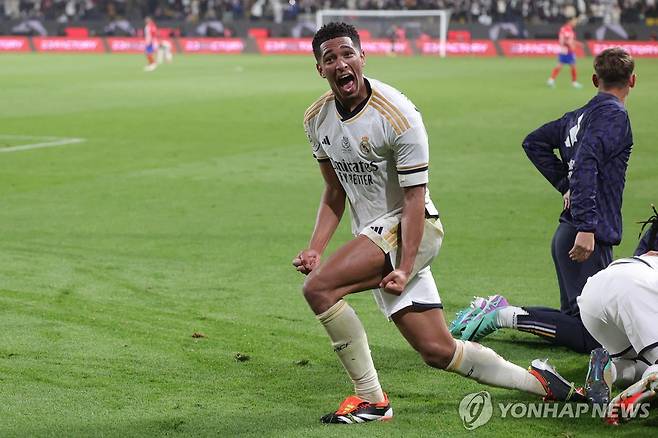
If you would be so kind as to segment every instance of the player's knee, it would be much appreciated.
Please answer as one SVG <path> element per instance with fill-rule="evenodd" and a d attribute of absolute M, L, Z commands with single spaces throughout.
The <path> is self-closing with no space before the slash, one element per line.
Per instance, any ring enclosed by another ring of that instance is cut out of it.
<path fill-rule="evenodd" d="M 326 307 L 327 302 L 330 296 L 326 282 L 318 275 L 314 275 L 311 273 L 306 279 L 303 285 L 302 290 L 304 297 L 312 309 L 317 311 L 318 309 Z"/>
<path fill-rule="evenodd" d="M 425 363 L 433 368 L 446 369 L 451 362 L 454 351 L 454 346 L 455 345 L 437 342 L 426 342 L 419 346 L 418 350 Z"/>
<path fill-rule="evenodd" d="M 310 274 L 306 278 L 302 287 L 302 292 L 304 296 L 307 300 L 312 299 L 322 292 L 321 282 L 314 275 Z"/>

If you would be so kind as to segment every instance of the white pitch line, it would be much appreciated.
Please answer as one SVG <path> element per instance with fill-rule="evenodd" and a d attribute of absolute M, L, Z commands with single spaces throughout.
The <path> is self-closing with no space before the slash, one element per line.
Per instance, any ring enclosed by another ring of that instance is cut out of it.
<path fill-rule="evenodd" d="M 62 139 L 49 141 L 45 142 L 28 144 L 24 145 L 16 146 L 5 148 L 0 148 L 0 152 L 13 152 L 29 150 L 41 148 L 53 147 L 65 145 L 70 144 L 76 144 L 81 143 L 87 140 L 80 138 L 64 138 Z M 21 137 L 19 136 L 12 136 L 15 137 Z M 32 138 L 38 138 L 37 136 Z M 10 137 L 8 136 L 2 136 L 5 137 Z M 22 138 L 29 137 L 26 136 Z"/>

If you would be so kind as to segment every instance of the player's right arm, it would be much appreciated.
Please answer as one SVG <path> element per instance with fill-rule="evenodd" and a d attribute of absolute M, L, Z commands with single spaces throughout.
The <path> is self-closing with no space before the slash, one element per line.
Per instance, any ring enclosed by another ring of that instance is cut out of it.
<path fill-rule="evenodd" d="M 319 265 L 321 256 L 338 226 L 345 209 L 346 194 L 329 160 L 324 160 L 319 162 L 320 168 L 325 184 L 317 214 L 314 229 L 307 249 L 300 252 L 293 260 L 293 264 L 299 272 L 306 274 L 310 273 L 313 269 Z"/>
<path fill-rule="evenodd" d="M 563 140 L 562 135 L 562 119 L 558 119 L 542 126 L 529 134 L 524 140 L 522 144 L 524 150 L 530 160 L 544 177 L 563 195 L 569 190 L 568 171 L 568 166 L 554 152 L 560 145 Z"/>

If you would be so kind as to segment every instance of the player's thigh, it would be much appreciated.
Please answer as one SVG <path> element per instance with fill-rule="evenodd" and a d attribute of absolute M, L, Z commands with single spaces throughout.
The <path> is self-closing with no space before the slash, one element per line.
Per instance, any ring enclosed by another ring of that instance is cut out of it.
<path fill-rule="evenodd" d="M 612 322 L 598 314 L 594 315 L 581 311 L 580 316 L 584 326 L 596 341 L 612 355 L 616 356 L 625 351 L 632 345 L 625 331 Z"/>
<path fill-rule="evenodd" d="M 320 291 L 338 291 L 342 296 L 351 293 L 376 288 L 384 277 L 390 272 L 391 268 L 383 251 L 367 237 L 360 235 L 341 247 L 319 266 L 310 273 L 307 279 L 307 287 Z"/>
<path fill-rule="evenodd" d="M 617 355 L 630 347 L 631 343 L 619 315 L 618 290 L 618 282 L 614 271 L 609 269 L 600 272 L 589 278 L 578 301 L 581 319 L 586 329 L 610 354 Z"/>
<path fill-rule="evenodd" d="M 627 278 L 624 283 L 625 287 L 622 294 L 620 294 L 619 319 L 634 349 L 641 355 L 648 350 L 658 346 L 658 324 L 656 320 L 658 313 L 658 290 L 656 283 L 656 274 L 654 270 L 640 263 L 619 266 L 627 272 Z"/>
<path fill-rule="evenodd" d="M 367 237 L 377 245 L 386 253 L 392 266 L 399 266 L 401 259 L 401 244 L 402 240 L 401 235 L 400 214 L 383 217 L 373 222 L 364 228 L 361 234 Z M 434 259 L 438 254 L 442 244 L 444 233 L 442 223 L 438 217 L 433 217 L 424 219 L 424 225 L 423 236 L 417 250 L 416 256 L 410 278 L 414 277 L 423 269 L 430 265 Z"/>

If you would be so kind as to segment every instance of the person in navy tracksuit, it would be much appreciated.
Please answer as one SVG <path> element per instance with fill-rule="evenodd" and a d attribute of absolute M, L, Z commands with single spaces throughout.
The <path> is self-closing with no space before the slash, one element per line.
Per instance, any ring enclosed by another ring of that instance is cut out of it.
<path fill-rule="evenodd" d="M 517 328 L 523 330 L 524 326 L 534 333 L 577 351 L 587 353 L 599 345 L 583 326 L 576 301 L 589 277 L 608 266 L 612 259 L 612 246 L 620 244 L 622 233 L 621 209 L 626 170 L 633 142 L 630 121 L 623 102 L 635 83 L 634 63 L 630 55 L 618 48 L 606 50 L 596 57 L 593 82 L 599 91 L 585 106 L 541 127 L 526 137 L 523 147 L 530 160 L 554 187 L 563 194 L 564 206 L 552 243 L 552 253 L 556 269 L 560 291 L 560 310 L 526 307 L 527 315 L 517 315 Z M 559 158 L 553 153 L 556 148 L 559 152 Z"/>
<path fill-rule="evenodd" d="M 578 352 L 587 353 L 600 346 L 582 325 L 577 300 L 588 278 L 612 263 L 612 247 L 620 243 L 622 234 L 622 195 L 625 184 L 625 175 L 633 141 L 630 122 L 624 103 L 630 89 L 635 86 L 634 62 L 630 55 L 620 48 L 610 48 L 595 57 L 593 83 L 599 92 L 586 105 L 540 127 L 528 135 L 523 142 L 523 147 L 530 160 L 545 178 L 562 194 L 564 207 L 552 241 L 552 254 L 556 269 L 560 291 L 560 309 L 537 307 L 519 307 L 508 305 L 485 307 L 483 312 L 468 323 L 461 336 L 476 341 L 500 328 L 511 328 L 532 333 Z"/>

